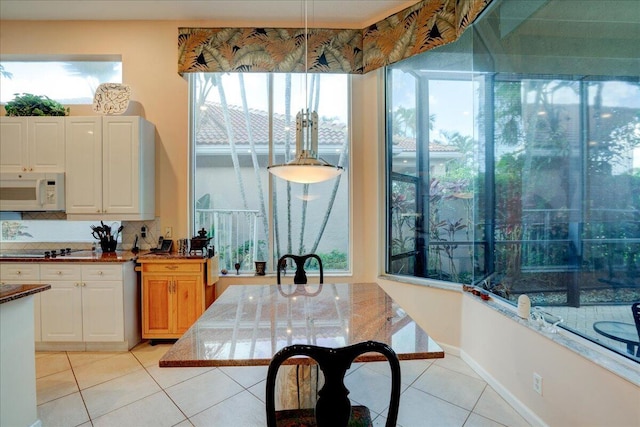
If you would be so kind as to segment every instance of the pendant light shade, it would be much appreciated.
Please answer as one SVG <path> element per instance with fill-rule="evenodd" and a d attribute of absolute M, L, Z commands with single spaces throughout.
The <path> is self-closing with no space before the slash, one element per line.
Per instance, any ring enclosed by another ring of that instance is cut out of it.
<path fill-rule="evenodd" d="M 296 149 L 295 158 L 286 164 L 272 165 L 267 168 L 272 174 L 288 181 L 306 184 L 322 182 L 337 177 L 344 169 L 340 166 L 334 166 L 318 158 L 318 117 L 317 112 L 306 109 L 299 112 L 296 117 Z M 309 105 L 308 99 L 308 24 L 307 1 L 305 0 L 304 5 L 305 33 L 305 104 Z"/>
<path fill-rule="evenodd" d="M 334 166 L 317 157 L 318 143 L 318 136 L 317 123 L 318 117 L 316 112 L 309 113 L 309 111 L 301 110 L 296 117 L 296 154 L 293 160 L 285 164 L 273 165 L 268 167 L 269 172 L 278 177 L 293 182 L 306 184 L 322 182 L 336 177 L 343 172 L 342 166 Z"/>

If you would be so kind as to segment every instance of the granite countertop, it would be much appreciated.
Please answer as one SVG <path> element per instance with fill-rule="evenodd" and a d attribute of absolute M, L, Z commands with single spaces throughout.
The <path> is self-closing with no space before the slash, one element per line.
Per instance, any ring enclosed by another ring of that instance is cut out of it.
<path fill-rule="evenodd" d="M 100 251 L 94 251 L 89 250 L 85 251 L 72 252 L 70 255 L 51 257 L 35 257 L 22 256 L 12 257 L 10 255 L 4 255 L 0 260 L 0 262 L 40 263 L 57 262 L 107 262 L 122 263 L 135 260 L 139 254 L 136 254 L 130 251 L 118 251 L 111 253 L 104 253 Z"/>
<path fill-rule="evenodd" d="M 0 304 L 6 303 L 15 300 L 26 297 L 30 295 L 50 289 L 52 285 L 46 284 L 35 284 L 31 285 L 27 284 L 21 285 L 0 285 Z"/>
<path fill-rule="evenodd" d="M 176 252 L 164 253 L 160 253 L 149 251 L 134 252 L 130 251 L 103 252 L 99 250 L 91 251 L 93 250 L 77 251 L 63 256 L 49 257 L 21 255 L 11 256 L 13 251 L 8 250 L 0 259 L 0 262 L 38 263 L 59 262 L 105 262 L 122 263 L 130 261 L 143 262 L 163 262 L 177 260 L 190 260 L 203 262 L 209 259 L 203 254 L 198 253 L 188 254 L 180 254 Z"/>

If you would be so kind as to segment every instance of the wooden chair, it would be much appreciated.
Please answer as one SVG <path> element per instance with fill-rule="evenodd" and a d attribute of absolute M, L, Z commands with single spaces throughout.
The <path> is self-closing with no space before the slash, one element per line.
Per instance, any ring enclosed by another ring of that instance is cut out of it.
<path fill-rule="evenodd" d="M 296 255 L 290 254 L 286 254 L 281 257 L 278 261 L 277 268 L 277 284 L 281 284 L 281 273 L 283 262 L 288 258 L 293 259 L 296 264 L 296 270 L 294 278 L 294 284 L 307 284 L 307 278 L 306 273 L 304 269 L 304 265 L 309 258 L 315 258 L 317 261 L 319 266 L 320 282 L 318 283 L 323 284 L 323 267 L 322 262 L 319 256 L 315 254 Z"/>
<path fill-rule="evenodd" d="M 400 383 L 401 377 L 400 366 L 396 353 L 386 344 L 373 341 L 368 341 L 344 347 L 335 349 L 310 345 L 294 345 L 283 348 L 273 358 L 268 368 L 266 390 L 266 411 L 268 427 L 288 427 L 305 426 L 332 427 L 373 426 L 369 409 L 364 406 L 352 406 L 348 397 L 349 391 L 344 384 L 344 377 L 354 359 L 363 353 L 376 352 L 385 356 L 390 364 L 392 377 L 392 382 L 386 427 L 396 426 L 400 399 Z M 323 387 L 318 393 L 318 398 L 315 409 L 299 409 L 275 411 L 275 391 L 276 375 L 281 364 L 293 356 L 306 356 L 315 360 L 324 374 L 325 382 Z"/>

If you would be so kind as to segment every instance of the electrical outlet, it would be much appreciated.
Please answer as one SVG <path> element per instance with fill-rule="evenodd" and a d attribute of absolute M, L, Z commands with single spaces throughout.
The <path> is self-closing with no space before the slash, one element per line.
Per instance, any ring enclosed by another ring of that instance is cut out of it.
<path fill-rule="evenodd" d="M 172 238 L 172 227 L 165 227 L 165 231 L 164 236 L 166 238 Z"/>
<path fill-rule="evenodd" d="M 537 393 L 542 396 L 543 392 L 542 393 L 543 384 L 543 380 L 541 376 L 537 373 L 533 372 L 533 390 Z"/>
<path fill-rule="evenodd" d="M 141 229 L 141 237 L 143 238 L 147 237 L 146 236 L 147 229 L 146 226 L 142 226 Z"/>

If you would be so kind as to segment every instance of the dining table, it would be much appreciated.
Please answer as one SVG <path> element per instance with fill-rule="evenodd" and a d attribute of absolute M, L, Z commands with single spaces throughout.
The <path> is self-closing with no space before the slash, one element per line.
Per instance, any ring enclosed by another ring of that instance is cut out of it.
<path fill-rule="evenodd" d="M 261 366 L 269 364 L 272 358 L 280 349 L 293 344 L 308 344 L 336 348 L 371 340 L 386 343 L 394 350 L 400 360 L 444 358 L 444 351 L 412 317 L 376 283 L 325 283 L 302 285 L 298 284 L 230 285 L 206 310 L 198 319 L 172 346 L 159 360 L 159 367 Z M 376 353 L 367 353 L 357 358 L 354 362 L 384 361 L 384 357 Z M 303 357 L 289 359 L 288 364 L 313 364 L 312 360 Z"/>

